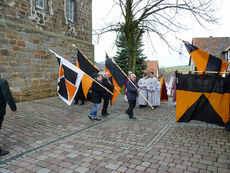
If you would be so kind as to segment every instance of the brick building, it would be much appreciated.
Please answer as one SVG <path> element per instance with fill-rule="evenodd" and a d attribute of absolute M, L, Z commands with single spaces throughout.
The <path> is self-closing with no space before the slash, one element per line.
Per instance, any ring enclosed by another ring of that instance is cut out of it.
<path fill-rule="evenodd" d="M 157 78 L 159 74 L 159 71 L 158 60 L 154 60 L 150 61 L 152 60 L 147 60 L 146 62 L 147 66 L 146 70 L 143 71 L 148 72 L 154 72 L 154 74 Z"/>
<path fill-rule="evenodd" d="M 0 77 L 8 80 L 12 91 L 15 98 L 20 101 L 47 97 L 56 95 L 56 91 L 58 64 L 54 55 L 48 51 L 48 47 L 53 50 L 73 63 L 76 63 L 76 49 L 72 47 L 72 43 L 76 44 L 85 55 L 92 60 L 94 59 L 94 47 L 92 44 L 92 0 L 10 0 L 0 0 Z"/>

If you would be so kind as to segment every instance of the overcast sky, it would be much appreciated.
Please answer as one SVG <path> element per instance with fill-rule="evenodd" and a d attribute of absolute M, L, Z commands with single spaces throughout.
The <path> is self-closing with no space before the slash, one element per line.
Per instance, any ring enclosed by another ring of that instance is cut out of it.
<path fill-rule="evenodd" d="M 230 37 L 230 21 L 229 23 L 230 15 L 230 0 L 218 0 L 219 4 L 218 16 L 221 17 L 219 24 L 208 26 L 208 30 L 203 28 L 197 24 L 197 26 L 188 19 L 184 22 L 191 24 L 191 29 L 184 31 L 178 35 L 172 34 L 170 38 L 170 42 L 176 46 L 178 50 L 181 46 L 181 42 L 175 38 L 178 37 L 191 43 L 193 37 L 207 37 L 211 36 L 216 37 Z M 184 65 L 188 65 L 189 56 L 185 48 L 183 46 L 183 55 L 181 56 L 177 53 L 169 50 L 164 44 L 162 44 L 160 40 L 156 40 L 155 37 L 151 36 L 151 39 L 154 44 L 154 51 L 152 47 L 150 40 L 148 36 L 143 36 L 144 45 L 144 53 L 147 57 L 148 60 L 158 60 L 161 67 L 175 66 Z M 121 19 L 121 15 L 117 11 L 119 10 L 114 9 L 110 12 L 109 17 L 107 16 L 113 4 L 112 0 L 93 0 L 93 29 L 97 29 L 104 26 L 104 24 L 113 21 L 118 21 Z M 105 53 L 106 51 L 110 57 L 114 56 L 116 52 L 116 47 L 114 44 L 115 38 L 116 40 L 116 35 L 112 33 L 103 34 L 98 40 L 94 35 L 93 40 L 95 55 L 95 62 L 101 62 L 105 60 Z"/>

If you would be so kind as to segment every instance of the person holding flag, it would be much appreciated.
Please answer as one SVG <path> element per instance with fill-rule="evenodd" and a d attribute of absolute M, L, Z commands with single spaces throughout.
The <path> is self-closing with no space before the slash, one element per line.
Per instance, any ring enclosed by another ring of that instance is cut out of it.
<path fill-rule="evenodd" d="M 135 74 L 131 74 L 130 79 L 127 83 L 127 97 L 129 105 L 129 107 L 126 111 L 125 113 L 128 114 L 130 119 L 135 119 L 137 118 L 133 116 L 133 109 L 135 108 L 136 104 L 136 99 L 138 95 L 137 92 L 137 90 L 138 92 L 137 87 L 133 86 L 136 85 L 136 76 Z M 132 84 L 131 82 L 132 80 Z"/>
<path fill-rule="evenodd" d="M 104 116 L 110 115 L 107 111 L 108 106 L 109 104 L 109 100 L 113 99 L 112 98 L 111 96 L 113 96 L 108 92 L 104 92 L 102 96 L 104 101 L 103 103 L 103 107 L 101 115 L 102 114 Z M 112 84 L 112 80 L 109 73 L 107 72 L 105 72 L 104 78 L 102 80 L 102 85 L 109 89 L 112 93 L 113 92 L 114 86 Z"/>
<path fill-rule="evenodd" d="M 99 121 L 102 120 L 97 117 L 97 112 L 99 108 L 99 104 L 101 103 L 101 100 L 103 92 L 108 92 L 110 91 L 106 88 L 101 87 L 98 83 L 100 83 L 101 85 L 103 77 L 102 74 L 97 74 L 97 76 L 95 80 L 98 81 L 96 82 L 94 81 L 92 84 L 92 95 L 91 100 L 94 105 L 93 109 L 90 112 L 88 116 L 89 119 L 92 120 L 97 120 Z"/>

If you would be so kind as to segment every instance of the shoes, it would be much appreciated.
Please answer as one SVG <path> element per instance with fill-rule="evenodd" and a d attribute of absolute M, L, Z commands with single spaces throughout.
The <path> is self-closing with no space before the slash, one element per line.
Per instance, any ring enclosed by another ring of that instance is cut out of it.
<path fill-rule="evenodd" d="M 105 113 L 100 114 L 103 116 L 107 116 L 109 114 Z"/>
<path fill-rule="evenodd" d="M 139 108 L 143 108 L 147 106 L 148 105 L 139 105 Z"/>
<path fill-rule="evenodd" d="M 87 117 L 91 120 L 93 120 L 91 116 L 89 116 Z"/>
<path fill-rule="evenodd" d="M 7 151 L 0 150 L 0 156 L 3 156 L 9 154 L 9 152 Z"/>
<path fill-rule="evenodd" d="M 128 111 L 125 111 L 125 113 L 129 115 Z"/>
<path fill-rule="evenodd" d="M 102 113 L 101 115 L 105 116 L 110 115 L 109 113 Z"/>
<path fill-rule="evenodd" d="M 136 119 L 136 117 L 132 117 L 134 116 L 128 118 L 132 119 Z"/>
<path fill-rule="evenodd" d="M 94 120 L 98 121 L 102 121 L 101 120 L 100 118 L 94 118 Z"/>
<path fill-rule="evenodd" d="M 111 114 L 107 112 L 106 114 L 109 115 Z"/>
<path fill-rule="evenodd" d="M 79 102 L 74 102 L 73 105 L 77 105 L 78 103 Z"/>

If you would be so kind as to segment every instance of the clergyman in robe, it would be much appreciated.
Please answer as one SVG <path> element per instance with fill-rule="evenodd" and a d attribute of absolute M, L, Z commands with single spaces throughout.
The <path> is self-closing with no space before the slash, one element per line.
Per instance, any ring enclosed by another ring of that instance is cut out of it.
<path fill-rule="evenodd" d="M 158 78 L 156 89 L 155 96 L 155 108 L 160 106 L 160 105 L 161 99 L 160 101 L 161 97 L 160 92 L 161 91 L 161 87 L 160 78 Z"/>
<path fill-rule="evenodd" d="M 138 103 L 140 108 L 145 107 L 147 106 L 147 102 L 146 101 L 143 97 L 144 96 L 146 98 L 147 98 L 147 94 L 148 94 L 147 90 L 147 86 L 148 74 L 146 73 L 145 72 L 143 78 L 141 78 L 138 82 L 139 91 L 143 94 L 142 95 L 140 94 L 139 93 L 138 99 Z"/>
<path fill-rule="evenodd" d="M 147 86 L 148 96 L 148 100 L 151 105 L 155 107 L 156 103 L 155 102 L 155 98 L 157 83 L 157 79 L 154 75 L 154 72 L 150 72 L 150 76 L 148 80 L 147 81 Z"/>

